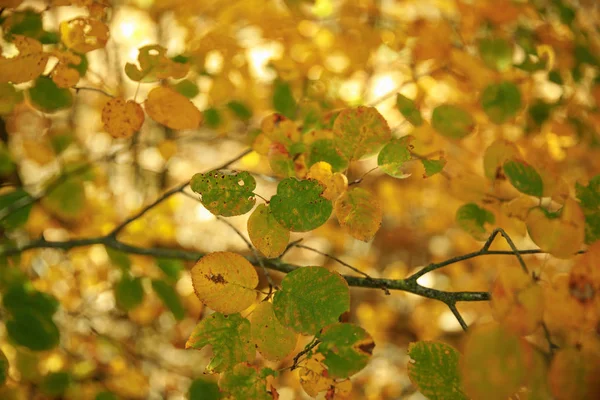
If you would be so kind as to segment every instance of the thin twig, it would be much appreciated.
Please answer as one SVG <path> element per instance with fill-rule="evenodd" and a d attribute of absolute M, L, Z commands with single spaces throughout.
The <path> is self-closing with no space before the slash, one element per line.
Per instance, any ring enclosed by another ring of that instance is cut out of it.
<path fill-rule="evenodd" d="M 458 321 L 464 331 L 468 331 L 468 326 L 460 313 L 457 308 L 455 303 L 449 303 L 447 304 L 453 314 Z"/>
<path fill-rule="evenodd" d="M 92 91 L 100 93 L 108 97 L 114 98 L 115 96 L 103 90 L 98 88 L 88 87 L 74 87 L 74 88 L 77 94 L 80 91 Z"/>

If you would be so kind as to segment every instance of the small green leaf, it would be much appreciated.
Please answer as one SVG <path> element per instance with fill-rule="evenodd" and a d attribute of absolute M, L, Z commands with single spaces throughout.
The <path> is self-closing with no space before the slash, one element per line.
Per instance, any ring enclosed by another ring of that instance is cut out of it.
<path fill-rule="evenodd" d="M 214 357 L 207 367 L 207 372 L 223 372 L 229 370 L 237 364 L 245 362 L 250 362 L 254 360 L 255 354 L 255 348 L 251 339 L 251 326 L 249 321 L 245 318 L 241 317 L 239 313 L 234 314 L 224 315 L 220 313 L 214 313 L 202 320 L 194 329 L 186 344 L 186 348 L 202 349 L 204 346 L 211 345 L 213 350 Z"/>
<path fill-rule="evenodd" d="M 203 116 L 204 124 L 208 127 L 214 129 L 220 126 L 222 122 L 222 119 L 219 111 L 215 108 L 208 108 L 203 111 Z"/>
<path fill-rule="evenodd" d="M 406 164 L 412 160 L 411 150 L 413 147 L 410 143 L 414 140 L 414 136 L 404 136 L 404 137 L 390 141 L 379 153 L 377 162 L 381 170 L 392 177 L 403 179 L 409 177 L 411 174 L 407 172 Z"/>
<path fill-rule="evenodd" d="M 8 19 L 8 28 L 5 34 L 10 35 L 21 35 L 30 37 L 38 40 L 43 33 L 42 15 L 31 9 L 25 9 L 21 11 L 16 11 L 11 14 Z"/>
<path fill-rule="evenodd" d="M 461 206 L 456 213 L 456 221 L 460 228 L 472 235 L 472 236 L 478 240 L 487 240 L 488 233 L 484 226 L 485 223 L 493 224 L 495 221 L 494 215 L 489 211 L 483 208 L 481 208 L 476 204 L 471 203 Z"/>
<path fill-rule="evenodd" d="M 70 374 L 66 372 L 54 372 L 56 373 L 51 373 L 44 377 L 44 379 L 41 384 L 40 389 L 43 393 L 49 396 L 60 396 L 67 390 L 70 385 L 72 380 Z"/>
<path fill-rule="evenodd" d="M 332 272 L 322 267 L 300 267 L 286 275 L 281 284 L 281 289 L 275 293 L 273 304 L 275 314 L 277 318 L 283 325 L 291 328 L 300 333 L 314 335 L 323 327 L 336 322 L 341 314 L 349 310 L 350 304 L 349 288 L 346 282 L 338 273 Z"/>
<path fill-rule="evenodd" d="M 591 244 L 596 241 L 600 239 L 600 212 L 599 211 L 595 212 L 585 212 L 585 244 Z"/>
<path fill-rule="evenodd" d="M 476 124 L 470 113 L 462 108 L 454 105 L 446 104 L 442 104 L 433 110 L 431 123 L 433 128 L 439 133 L 444 136 L 455 139 L 460 139 L 471 133 L 474 129 Z"/>
<path fill-rule="evenodd" d="M 331 214 L 333 207 L 330 201 L 321 196 L 325 188 L 317 181 L 312 179 L 308 180 L 299 180 L 295 178 L 287 178 L 280 182 L 277 189 L 277 194 L 272 197 L 270 201 L 270 207 L 274 218 L 285 228 L 291 231 L 298 232 L 303 232 L 312 230 L 324 224 L 328 219 Z"/>
<path fill-rule="evenodd" d="M 506 71 L 512 64 L 512 58 L 513 52 L 512 45 L 506 40 L 499 38 L 487 38 L 481 40 L 479 43 L 479 51 L 482 59 L 488 67 L 501 71 Z"/>
<path fill-rule="evenodd" d="M 81 60 L 79 64 L 69 64 L 68 66 L 76 70 L 77 70 L 81 77 L 85 76 L 87 72 L 89 66 L 89 62 L 86 54 L 75 53 L 80 57 Z"/>
<path fill-rule="evenodd" d="M 251 323 L 251 331 L 252 339 L 255 344 L 257 349 L 267 360 L 278 361 L 283 359 L 293 351 L 297 342 L 297 334 L 281 324 L 274 314 L 272 303 L 266 302 L 261 302 L 253 311 L 249 318 Z"/>
<path fill-rule="evenodd" d="M 199 93 L 199 89 L 197 85 L 193 82 L 188 79 L 184 79 L 176 84 L 173 87 L 177 92 L 190 99 L 196 97 Z"/>
<path fill-rule="evenodd" d="M 243 121 L 247 121 L 253 116 L 252 111 L 247 105 L 240 101 L 233 100 L 227 103 L 228 109 L 231 110 L 236 117 Z"/>
<path fill-rule="evenodd" d="M 307 164 L 308 168 L 318 162 L 322 161 L 326 162 L 332 166 L 332 172 L 340 172 L 345 170 L 348 168 L 349 162 L 337 149 L 334 140 L 330 139 L 321 139 L 311 143 L 308 151 Z"/>
<path fill-rule="evenodd" d="M 540 100 L 530 105 L 528 109 L 528 112 L 531 119 L 537 126 L 541 126 L 544 122 L 550 118 L 551 113 L 553 109 L 556 105 L 554 104 L 546 103 Z"/>
<path fill-rule="evenodd" d="M 42 204 L 47 207 L 59 217 L 68 220 L 76 219 L 80 217 L 85 209 L 86 199 L 84 184 L 81 178 L 73 177 L 75 178 L 69 178 L 60 183 L 42 200 Z"/>
<path fill-rule="evenodd" d="M 595 210 L 600 210 L 600 175 L 595 175 L 589 182 L 587 186 L 584 186 L 577 182 L 575 185 L 576 191 L 576 196 L 579 201 L 581 205 L 584 209 Z"/>
<path fill-rule="evenodd" d="M 218 400 L 222 398 L 222 393 L 220 392 L 218 384 L 215 382 L 204 379 L 195 379 L 191 384 L 188 391 L 188 400 Z"/>
<path fill-rule="evenodd" d="M 9 362 L 5 354 L 0 350 L 0 387 L 2 387 L 5 383 L 8 377 Z"/>
<path fill-rule="evenodd" d="M 176 320 L 182 320 L 185 316 L 185 310 L 177 293 L 174 288 L 167 283 L 163 281 L 159 280 L 152 280 L 152 286 L 155 292 L 162 301 L 172 313 Z"/>
<path fill-rule="evenodd" d="M 219 386 L 222 391 L 229 395 L 231 399 L 273 400 L 273 398 L 266 390 L 266 379 L 261 376 L 256 368 L 243 364 L 238 364 L 232 369 L 224 373 L 219 381 Z"/>
<path fill-rule="evenodd" d="M 37 78 L 33 87 L 29 89 L 29 95 L 32 105 L 42 112 L 50 113 L 71 107 L 73 103 L 73 96 L 70 90 L 65 88 L 59 88 L 50 77 L 41 76 Z"/>
<path fill-rule="evenodd" d="M 493 123 L 500 124 L 506 122 L 515 116 L 521 107 L 521 97 L 519 89 L 516 85 L 510 82 L 500 82 L 502 83 L 488 85 L 484 90 L 481 97 L 481 104 L 483 109 Z"/>
<path fill-rule="evenodd" d="M 140 277 L 132 278 L 129 274 L 125 273 L 115 287 L 115 296 L 117 304 L 126 311 L 131 310 L 138 306 L 142 303 L 144 296 L 144 292 Z"/>
<path fill-rule="evenodd" d="M 543 182 L 541 177 L 535 169 L 524 161 L 513 159 L 512 160 L 506 161 L 503 166 L 504 172 L 513 186 L 522 193 L 533 196 L 540 197 L 543 195 Z"/>
<path fill-rule="evenodd" d="M 123 273 L 131 269 L 131 261 L 127 253 L 107 247 L 106 248 L 107 253 L 111 262 L 119 268 L 120 268 Z"/>
<path fill-rule="evenodd" d="M 411 359 L 408 365 L 408 374 L 411 381 L 419 390 L 426 397 L 431 400 L 467 400 L 468 398 L 463 391 L 461 381 L 459 367 L 460 353 L 451 346 L 440 342 L 426 341 L 422 341 L 409 344 L 408 353 Z"/>
<path fill-rule="evenodd" d="M 433 159 L 421 159 L 421 161 L 425 170 L 424 178 L 430 177 L 436 174 L 441 172 L 446 164 L 446 160 L 441 157 L 437 160 Z"/>
<path fill-rule="evenodd" d="M 414 101 L 403 95 L 398 92 L 396 100 L 396 107 L 401 114 L 414 126 L 418 126 L 422 125 L 423 121 L 420 111 L 417 107 Z"/>
<path fill-rule="evenodd" d="M 8 335 L 12 341 L 19 345 L 26 347 L 33 351 L 44 351 L 49 350 L 57 346 L 59 342 L 60 336 L 59 330 L 53 320 L 37 311 L 21 307 L 11 311 L 11 317 L 6 322 L 6 328 Z"/>
<path fill-rule="evenodd" d="M 378 151 L 392 138 L 390 129 L 387 122 L 375 107 L 370 107 L 360 106 L 356 108 L 350 108 L 342 110 L 335 120 L 333 127 L 333 132 L 335 136 L 335 144 L 339 152 L 345 157 L 350 160 L 358 160 L 371 155 Z"/>
<path fill-rule="evenodd" d="M 27 289 L 31 286 L 19 283 L 10 286 L 3 295 L 2 302 L 5 309 L 10 313 L 18 312 L 19 309 L 24 308 L 36 311 L 42 315 L 50 318 L 55 314 L 59 307 L 59 302 L 55 297 L 49 294 L 32 289 Z"/>
<path fill-rule="evenodd" d="M 274 110 L 281 114 L 290 119 L 294 119 L 296 114 L 297 106 L 296 100 L 294 98 L 289 84 L 283 81 L 277 80 L 274 85 L 273 93 L 273 97 L 272 101 Z"/>
<path fill-rule="evenodd" d="M 156 261 L 158 266 L 167 277 L 170 282 L 175 283 L 179 278 L 180 273 L 184 268 L 183 262 L 181 260 L 164 258 L 158 258 Z"/>
<path fill-rule="evenodd" d="M 32 199 L 30 195 L 22 189 L 19 188 L 14 191 L 0 195 L 0 211 L 3 212 L 8 209 L 12 210 L 0 223 L 3 228 L 7 230 L 13 230 L 23 225 L 27 222 L 32 206 Z"/>
<path fill-rule="evenodd" d="M 245 214 L 253 208 L 256 201 L 253 191 L 256 187 L 256 182 L 253 176 L 247 172 L 229 173 L 225 173 L 218 171 L 214 171 L 203 174 L 199 173 L 193 176 L 190 185 L 191 189 L 202 196 L 201 202 L 211 213 L 227 217 Z"/>
<path fill-rule="evenodd" d="M 343 323 L 337 323 L 327 327 L 318 335 L 320 342 L 317 352 L 322 354 L 326 358 L 322 361 L 327 367 L 330 376 L 336 378 L 347 378 L 363 369 L 368 363 L 373 351 L 375 345 L 371 336 L 361 327 L 353 324 Z"/>

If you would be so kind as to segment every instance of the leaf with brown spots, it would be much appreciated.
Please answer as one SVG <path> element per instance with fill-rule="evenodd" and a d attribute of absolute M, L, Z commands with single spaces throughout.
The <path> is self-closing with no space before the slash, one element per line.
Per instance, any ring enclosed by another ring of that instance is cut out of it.
<path fill-rule="evenodd" d="M 300 363 L 298 370 L 300 383 L 305 392 L 312 397 L 316 397 L 321 392 L 327 391 L 326 399 L 343 399 L 350 395 L 352 387 L 351 381 L 347 379 L 337 381 L 329 375 L 327 368 L 323 363 L 324 357 L 321 353 L 316 353 L 310 358 Z"/>
<path fill-rule="evenodd" d="M 340 112 L 333 125 L 333 132 L 335 136 L 335 143 L 337 148 L 343 156 L 350 160 L 357 160 L 375 153 L 386 143 L 392 138 L 390 129 L 387 122 L 375 107 L 371 107 L 360 106 L 353 109 L 346 109 Z"/>
<path fill-rule="evenodd" d="M 345 323 L 336 323 L 325 328 L 318 336 L 320 342 L 317 352 L 324 355 L 323 364 L 327 366 L 328 371 L 331 376 L 335 378 L 347 378 L 361 370 L 368 364 L 373 350 L 375 346 L 373 339 L 364 329 L 357 325 Z"/>
<path fill-rule="evenodd" d="M 0 83 L 6 83 L 10 82 L 14 84 L 27 82 L 37 78 L 43 73 L 50 55 L 43 52 L 42 44 L 36 40 L 25 36 L 18 35 L 14 35 L 12 43 L 15 45 L 19 52 L 17 56 L 10 58 L 6 58 L 0 55 Z"/>
<path fill-rule="evenodd" d="M 86 53 L 97 49 L 104 48 L 108 40 L 110 35 L 108 26 L 101 21 L 89 18 L 80 17 L 60 23 L 60 29 L 61 39 L 66 47 L 78 53 Z"/>
<path fill-rule="evenodd" d="M 126 138 L 131 137 L 134 133 L 140 129 L 144 121 L 144 114 L 143 110 L 139 104 L 132 100 L 126 101 L 122 97 L 118 97 L 110 100 L 105 104 L 102 110 L 102 121 L 104 125 L 104 129 L 115 138 Z"/>
<path fill-rule="evenodd" d="M 258 276 L 253 266 L 241 255 L 229 252 L 213 252 L 202 257 L 191 270 L 192 283 L 197 297 L 206 305 L 216 311 L 226 314 L 239 312 L 249 307 L 256 299 L 255 289 L 258 283 Z"/>
<path fill-rule="evenodd" d="M 157 122 L 174 130 L 197 129 L 202 121 L 202 115 L 196 107 L 189 99 L 170 88 L 160 86 L 151 90 L 145 102 L 145 107 L 146 111 L 151 118 Z"/>
<path fill-rule="evenodd" d="M 335 203 L 335 214 L 340 224 L 349 234 L 355 238 L 366 242 L 371 240 L 380 227 L 382 220 L 382 210 L 379 201 L 371 192 L 361 188 L 355 187 L 340 196 Z"/>
<path fill-rule="evenodd" d="M 282 325 L 277 319 L 273 311 L 273 305 L 269 302 L 261 302 L 253 311 L 249 318 L 251 323 L 251 330 L 252 340 L 256 345 L 257 349 L 267 360 L 278 361 L 283 359 L 293 351 L 297 342 L 297 334 L 290 329 Z"/>
<path fill-rule="evenodd" d="M 259 204 L 248 219 L 247 227 L 249 238 L 257 249 L 268 258 L 275 258 L 282 254 L 286 248 L 290 237 L 290 232 L 279 224 L 273 216 L 269 207 L 263 204 Z"/>
<path fill-rule="evenodd" d="M 204 206 L 213 214 L 227 217 L 241 215 L 250 211 L 255 204 L 256 200 L 253 190 L 256 188 L 256 182 L 253 176 L 246 172 L 238 172 L 226 173 L 218 171 L 212 171 L 207 173 L 199 173 L 194 175 L 191 180 L 190 185 L 191 189 L 202 196 L 201 201 Z"/>

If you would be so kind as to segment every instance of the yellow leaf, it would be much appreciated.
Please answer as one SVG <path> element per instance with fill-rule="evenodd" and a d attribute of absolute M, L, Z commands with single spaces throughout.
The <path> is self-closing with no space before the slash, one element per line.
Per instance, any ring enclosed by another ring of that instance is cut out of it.
<path fill-rule="evenodd" d="M 75 86 L 78 82 L 80 78 L 80 74 L 76 69 L 71 67 L 70 65 L 79 65 L 81 62 L 81 57 L 69 51 L 63 51 L 55 50 L 50 53 L 54 56 L 57 57 L 59 61 L 51 73 L 52 79 L 57 86 L 61 88 L 66 88 Z"/>
<path fill-rule="evenodd" d="M 517 148 L 513 143 L 501 139 L 493 142 L 486 150 L 484 154 L 483 163 L 485 176 L 491 179 L 496 179 L 503 176 L 503 172 L 502 167 L 505 161 L 509 160 L 514 157 L 519 157 L 519 152 Z"/>
<path fill-rule="evenodd" d="M 272 302 L 261 302 L 253 311 L 249 318 L 251 323 L 251 333 L 253 342 L 256 344 L 257 349 L 266 359 L 274 361 L 282 360 L 294 350 L 297 340 L 297 334 L 290 329 L 282 325 L 274 314 Z"/>
<path fill-rule="evenodd" d="M 239 312 L 249 307 L 256 299 L 255 289 L 258 284 L 258 276 L 253 266 L 241 255 L 229 252 L 213 252 L 202 257 L 191 270 L 191 276 L 194 289 L 197 296 L 204 304 L 216 311 L 225 314 L 229 314 Z"/>
<path fill-rule="evenodd" d="M 250 239 L 257 249 L 268 258 L 275 258 L 282 254 L 286 248 L 290 237 L 290 232 L 281 226 L 272 215 L 270 208 L 263 204 L 260 204 L 251 215 L 248 220 L 247 228 Z"/>
<path fill-rule="evenodd" d="M 104 125 L 104 130 L 116 138 L 126 138 L 131 136 L 140 129 L 144 121 L 144 114 L 143 110 L 139 104 L 132 100 L 126 101 L 120 97 L 109 100 L 104 106 L 102 112 L 102 121 Z"/>
<path fill-rule="evenodd" d="M 69 21 L 61 22 L 60 27 L 61 40 L 67 48 L 79 53 L 86 53 L 101 48 L 105 47 L 109 37 L 109 29 L 107 25 L 98 20 L 83 17 L 79 17 Z"/>
<path fill-rule="evenodd" d="M 366 242 L 371 240 L 381 225 L 382 219 L 382 211 L 379 202 L 371 192 L 361 188 L 356 187 L 344 193 L 336 200 L 334 208 L 336 216 L 340 224 L 349 234 L 355 238 Z"/>
<path fill-rule="evenodd" d="M 558 351 L 554 357 L 548 375 L 548 380 L 551 391 L 557 400 L 588 399 L 596 399 L 600 398 L 600 381 L 598 377 L 600 374 L 600 358 L 598 354 L 585 351 L 583 349 L 569 348 L 565 348 Z"/>
<path fill-rule="evenodd" d="M 4 83 L 11 82 L 15 84 L 26 82 L 36 78 L 42 74 L 46 66 L 49 56 L 48 54 L 43 53 L 42 44 L 36 40 L 25 36 L 17 35 L 13 35 L 13 43 L 19 51 L 18 55 L 12 58 L 0 57 L 0 83 Z"/>
<path fill-rule="evenodd" d="M 169 140 L 168 139 L 161 141 L 157 146 L 157 148 L 162 157 L 166 160 L 168 160 L 174 156 L 177 152 L 177 143 L 173 140 Z"/>
<path fill-rule="evenodd" d="M 25 154 L 30 158 L 39 164 L 44 165 L 48 164 L 55 159 L 55 154 L 53 150 L 50 145 L 46 142 L 39 140 L 25 139 L 22 144 Z"/>
<path fill-rule="evenodd" d="M 347 178 L 344 174 L 338 173 L 333 173 L 331 165 L 328 163 L 320 161 L 311 166 L 306 177 L 308 179 L 315 179 L 322 183 L 326 188 L 322 195 L 325 198 L 332 201 L 338 198 L 341 194 L 347 190 L 348 186 Z"/>
<path fill-rule="evenodd" d="M 202 115 L 196 107 L 189 99 L 170 88 L 161 86 L 153 89 L 150 92 L 145 102 L 145 109 L 149 116 L 157 122 L 170 128 L 175 130 L 192 129 L 197 129 L 202 121 Z"/>

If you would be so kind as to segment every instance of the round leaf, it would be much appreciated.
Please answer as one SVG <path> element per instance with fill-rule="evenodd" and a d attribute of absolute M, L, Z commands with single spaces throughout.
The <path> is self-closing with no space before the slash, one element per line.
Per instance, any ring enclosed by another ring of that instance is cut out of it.
<path fill-rule="evenodd" d="M 328 374 L 335 378 L 347 378 L 363 369 L 368 363 L 375 345 L 371 336 L 362 328 L 354 324 L 340 323 L 336 323 L 325 328 L 319 336 L 320 343 L 317 352 L 323 354 L 324 358 L 323 363 L 327 366 Z"/>
<path fill-rule="evenodd" d="M 501 71 L 507 70 L 512 64 L 512 60 L 513 50 L 511 44 L 506 40 L 499 38 L 484 38 L 479 43 L 479 51 L 482 59 L 488 67 Z"/>
<path fill-rule="evenodd" d="M 589 353 L 579 349 L 573 348 L 565 348 L 558 351 L 554 357 L 548 375 L 548 379 L 551 390 L 556 399 L 560 400 L 581 399 L 596 399 L 600 397 L 600 386 L 598 383 L 598 376 L 600 373 L 600 357 L 594 353 Z"/>
<path fill-rule="evenodd" d="M 255 289 L 258 284 L 258 276 L 253 266 L 243 257 L 237 254 L 229 252 L 213 252 L 202 257 L 191 270 L 191 277 L 195 292 L 199 299 L 210 308 L 221 313 L 228 314 L 239 312 L 249 307 L 256 299 Z"/>
<path fill-rule="evenodd" d="M 257 349 L 267 360 L 278 361 L 284 358 L 294 350 L 297 342 L 297 334 L 281 324 L 274 314 L 272 303 L 266 302 L 261 302 L 253 311 L 250 316 L 252 340 L 255 344 Z"/>
<path fill-rule="evenodd" d="M 384 148 L 379 152 L 377 163 L 381 170 L 392 177 L 399 178 L 408 178 L 411 174 L 406 172 L 406 163 L 412 160 L 411 150 L 413 146 L 409 143 L 415 138 L 411 136 L 406 136 L 401 138 L 393 140 L 386 144 Z"/>
<path fill-rule="evenodd" d="M 237 364 L 248 361 L 253 361 L 255 356 L 255 348 L 251 340 L 251 329 L 250 322 L 238 314 L 225 315 L 218 313 L 214 313 L 202 320 L 194 329 L 186 344 L 186 348 L 202 349 L 205 345 L 211 345 L 213 351 L 214 357 L 207 367 L 207 372 L 222 372 L 230 369 Z"/>
<path fill-rule="evenodd" d="M 73 102 L 73 95 L 69 89 L 59 88 L 52 79 L 45 76 L 40 76 L 35 82 L 34 86 L 29 89 L 29 96 L 32 104 L 41 111 L 51 113 L 62 109 L 69 108 Z"/>
<path fill-rule="evenodd" d="M 308 152 L 307 167 L 311 167 L 315 163 L 322 161 L 326 162 L 332 166 L 333 172 L 339 172 L 348 169 L 349 160 L 339 152 L 333 139 L 320 139 L 311 144 Z"/>
<path fill-rule="evenodd" d="M 422 125 L 423 121 L 421 114 L 414 101 L 403 95 L 398 92 L 396 100 L 396 107 L 405 118 L 414 126 L 418 126 Z"/>
<path fill-rule="evenodd" d="M 270 202 L 270 206 L 274 218 L 285 228 L 291 231 L 298 232 L 310 231 L 324 224 L 328 219 L 331 214 L 333 208 L 331 202 L 322 196 L 325 189 L 323 185 L 315 180 L 299 180 L 295 178 L 288 178 L 281 181 L 278 186 L 276 195 L 271 198 Z"/>
<path fill-rule="evenodd" d="M 0 212 L 4 212 L 5 210 L 10 208 L 12 211 L 5 218 L 0 221 L 0 226 L 7 230 L 13 230 L 23 225 L 27 222 L 32 207 L 31 196 L 21 188 L 20 188 L 10 192 L 0 195 Z M 26 206 L 20 207 L 21 204 L 27 204 Z M 14 207 L 18 207 L 18 211 L 16 208 L 13 210 Z"/>
<path fill-rule="evenodd" d="M 333 125 L 333 132 L 335 136 L 335 142 L 336 146 L 342 155 L 349 160 L 358 160 L 366 156 L 370 156 L 377 151 L 387 142 L 391 139 L 391 131 L 386 121 L 376 108 L 372 107 L 359 106 L 353 109 L 346 109 L 340 112 Z"/>
<path fill-rule="evenodd" d="M 6 58 L 0 55 L 0 82 L 3 83 L 11 82 L 15 84 L 27 82 L 37 78 L 43 73 L 49 58 L 49 54 L 43 52 L 42 44 L 36 40 L 25 36 L 18 35 L 14 35 L 12 42 L 17 48 L 19 52 L 18 56 L 10 58 Z"/>
<path fill-rule="evenodd" d="M 338 198 L 335 204 L 335 214 L 340 224 L 349 234 L 355 238 L 366 242 L 371 240 L 381 225 L 382 219 L 382 212 L 380 204 L 376 197 L 369 191 L 355 186 L 352 190 L 347 191 Z"/>
<path fill-rule="evenodd" d="M 114 288 L 116 301 L 121 308 L 127 311 L 132 310 L 142 303 L 144 296 L 144 291 L 141 282 L 141 278 L 131 278 L 128 274 L 124 274 L 121 279 Z"/>
<path fill-rule="evenodd" d="M 44 377 L 44 379 L 40 386 L 40 390 L 45 394 L 49 396 L 59 396 L 63 394 L 68 388 L 71 383 L 71 375 L 66 372 L 54 372 L 56 373 L 51 373 Z"/>
<path fill-rule="evenodd" d="M 300 333 L 312 335 L 317 333 L 321 328 L 336 322 L 340 315 L 350 309 L 350 297 L 348 285 L 341 275 L 321 267 L 303 267 L 290 272 L 283 280 L 281 289 L 275 293 L 273 304 L 275 314 L 280 322 L 285 326 L 289 327 Z"/>
<path fill-rule="evenodd" d="M 282 254 L 288 244 L 290 232 L 280 225 L 273 216 L 269 207 L 261 203 L 254 211 L 248 219 L 247 228 L 249 237 L 255 247 L 268 258 L 275 258 Z"/>
<path fill-rule="evenodd" d="M 525 194 L 533 196 L 540 197 L 543 195 L 543 182 L 541 177 L 533 167 L 524 161 L 513 159 L 506 161 L 503 166 L 504 172 L 510 182 L 516 189 Z"/>
<path fill-rule="evenodd" d="M 104 130 L 116 138 L 126 138 L 131 136 L 140 129 L 144 121 L 144 112 L 140 105 L 131 100 L 126 101 L 122 98 L 118 97 L 110 100 L 105 104 L 102 110 L 102 121 L 104 125 Z"/>
<path fill-rule="evenodd" d="M 433 110 L 431 122 L 432 126 L 436 131 L 444 136 L 455 139 L 460 139 L 471 133 L 474 129 L 476 124 L 469 112 L 457 106 L 448 104 L 444 104 L 437 107 Z"/>
<path fill-rule="evenodd" d="M 459 366 L 460 353 L 453 347 L 444 343 L 431 341 L 422 341 L 409 344 L 408 353 L 411 359 L 408 365 L 408 374 L 411 381 L 419 390 L 426 397 L 431 400 L 464 400 L 468 399 L 462 389 Z"/>
<path fill-rule="evenodd" d="M 185 310 L 177 293 L 174 288 L 167 283 L 163 281 L 159 280 L 152 280 L 152 286 L 155 292 L 165 305 L 172 313 L 176 320 L 182 320 L 185 316 Z"/>
<path fill-rule="evenodd" d="M 195 379 L 191 384 L 188 391 L 188 400 L 218 400 L 222 398 L 222 394 L 219 390 L 218 383 L 204 379 Z"/>
<path fill-rule="evenodd" d="M 521 97 L 520 92 L 517 86 L 510 82 L 500 82 L 502 83 L 488 85 L 484 90 L 481 97 L 481 104 L 484 111 L 488 116 L 491 121 L 497 124 L 501 124 L 509 120 L 514 117 L 521 107 Z"/>
<path fill-rule="evenodd" d="M 519 152 L 516 146 L 511 142 L 500 139 L 493 142 L 485 151 L 483 159 L 483 165 L 485 176 L 491 179 L 495 179 L 498 177 L 502 167 L 505 162 L 516 156 L 518 156 Z"/>
<path fill-rule="evenodd" d="M 79 17 L 69 21 L 61 22 L 60 27 L 61 40 L 66 47 L 78 53 L 86 53 L 101 48 L 105 47 L 109 37 L 109 29 L 107 25 L 98 20 L 83 17 Z"/>
<path fill-rule="evenodd" d="M 155 121 L 172 129 L 178 130 L 198 128 L 202 120 L 202 115 L 196 107 L 189 99 L 170 88 L 160 86 L 151 90 L 145 102 L 145 109 L 149 116 Z"/>
<path fill-rule="evenodd" d="M 34 351 L 42 351 L 49 350 L 57 346 L 59 342 L 60 334 L 58 329 L 52 319 L 42 314 L 37 311 L 24 308 L 12 311 L 12 317 L 6 323 L 6 329 L 10 338 L 17 344 L 28 348 Z"/>
<path fill-rule="evenodd" d="M 233 173 L 229 174 L 218 171 L 214 171 L 203 174 L 201 173 L 193 175 L 190 184 L 191 189 L 202 196 L 201 202 L 211 213 L 228 217 L 245 214 L 253 208 L 256 201 L 253 191 L 256 186 L 256 182 L 253 176 L 246 172 Z"/>
<path fill-rule="evenodd" d="M 266 392 L 266 379 L 260 375 L 255 367 L 243 364 L 239 364 L 223 374 L 219 381 L 219 386 L 221 390 L 229 395 L 233 399 L 271 400 L 275 397 Z"/>
<path fill-rule="evenodd" d="M 488 236 L 488 232 L 484 226 L 487 223 L 492 224 L 496 221 L 494 215 L 489 211 L 483 208 L 481 208 L 476 204 L 471 203 L 461 206 L 456 213 L 456 221 L 460 228 L 472 235 L 476 240 L 486 240 Z"/>

